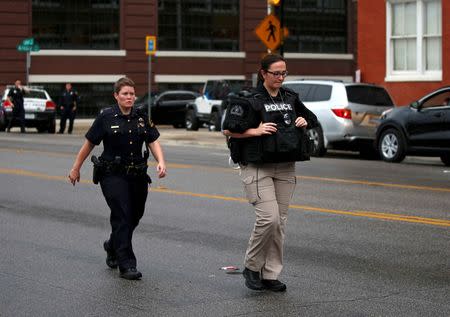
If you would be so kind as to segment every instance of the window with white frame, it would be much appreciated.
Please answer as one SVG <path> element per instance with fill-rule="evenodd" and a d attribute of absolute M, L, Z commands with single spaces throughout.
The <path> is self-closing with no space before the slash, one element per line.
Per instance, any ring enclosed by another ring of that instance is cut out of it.
<path fill-rule="evenodd" d="M 442 80 L 442 13 L 441 0 L 387 0 L 387 74 L 386 81 L 428 81 Z"/>

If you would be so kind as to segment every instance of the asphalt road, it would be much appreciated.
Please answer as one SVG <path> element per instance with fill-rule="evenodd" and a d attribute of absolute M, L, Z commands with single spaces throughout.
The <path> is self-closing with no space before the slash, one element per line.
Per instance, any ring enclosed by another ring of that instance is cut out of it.
<path fill-rule="evenodd" d="M 74 187 L 66 181 L 66 175 L 83 140 L 81 135 L 59 135 L 0 133 L 0 316 L 450 316 L 450 272 L 450 171 L 436 159 L 412 157 L 400 164 L 361 160 L 355 154 L 334 152 L 323 158 L 297 164 L 298 183 L 289 214 L 284 269 L 281 278 L 288 286 L 287 293 L 255 292 L 246 289 L 241 274 L 226 274 L 220 267 L 234 265 L 242 269 L 243 257 L 254 218 L 253 210 L 244 200 L 237 171 L 228 166 L 228 153 L 220 134 L 201 131 L 197 133 L 170 129 L 161 129 L 168 166 L 168 177 L 161 180 L 155 179 L 154 164 L 149 168 L 154 181 L 151 187 L 144 217 L 135 234 L 134 243 L 139 268 L 143 275 L 142 281 L 127 281 L 119 278 L 118 271 L 107 269 L 101 243 L 109 235 L 108 210 L 99 187 L 91 183 L 91 167 L 88 161 L 83 168 L 81 182 Z"/>

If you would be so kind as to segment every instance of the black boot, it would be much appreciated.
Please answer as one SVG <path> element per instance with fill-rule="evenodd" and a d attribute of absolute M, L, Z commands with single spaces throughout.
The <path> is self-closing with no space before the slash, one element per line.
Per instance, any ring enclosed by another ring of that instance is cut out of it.
<path fill-rule="evenodd" d="M 138 270 L 134 267 L 130 267 L 132 268 L 121 269 L 120 272 L 120 277 L 129 280 L 137 280 L 141 278 L 142 276 L 141 272 L 137 271 Z"/>
<path fill-rule="evenodd" d="M 105 250 L 107 254 L 106 261 L 107 266 L 113 269 L 117 268 L 118 264 L 114 251 L 110 249 L 109 242 L 110 241 L 106 240 L 103 245 Z"/>
<path fill-rule="evenodd" d="M 245 280 L 245 284 L 249 289 L 256 290 L 263 290 L 264 286 L 261 281 L 260 274 L 261 273 L 253 271 L 246 268 L 243 271 L 243 275 Z"/>
<path fill-rule="evenodd" d="M 262 283 L 266 289 L 276 292 L 282 292 L 286 291 L 286 284 L 283 283 L 278 280 L 267 280 L 263 279 L 262 282 Z"/>

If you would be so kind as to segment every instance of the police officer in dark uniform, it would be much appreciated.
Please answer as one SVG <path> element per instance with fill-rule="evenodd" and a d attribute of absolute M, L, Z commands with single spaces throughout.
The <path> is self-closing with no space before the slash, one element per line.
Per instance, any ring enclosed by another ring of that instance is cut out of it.
<path fill-rule="evenodd" d="M 61 117 L 59 134 L 64 134 L 67 119 L 69 119 L 69 124 L 68 133 L 71 134 L 73 129 L 73 126 L 75 118 L 77 106 L 79 101 L 78 94 L 75 90 L 72 89 L 72 85 L 68 82 L 65 86 L 65 90 L 62 93 L 60 99 L 60 103 Z"/>
<path fill-rule="evenodd" d="M 312 144 L 306 132 L 306 126 L 313 127 L 317 125 L 317 117 L 302 104 L 297 94 L 291 90 L 283 88 L 282 84 L 287 74 L 286 63 L 281 55 L 269 54 L 262 59 L 258 76 L 259 82 L 256 89 L 249 94 L 229 103 L 223 125 L 223 133 L 229 137 L 231 156 L 235 162 L 240 164 L 240 176 L 249 202 L 255 207 L 256 221 L 249 242 L 244 261 L 245 268 L 243 273 L 246 287 L 256 290 L 286 291 L 286 285 L 278 280 L 283 266 L 283 244 L 289 204 L 296 186 L 295 161 L 308 160 Z"/>
<path fill-rule="evenodd" d="M 98 159 L 93 156 L 94 168 L 94 183 L 99 181 L 106 201 L 111 210 L 110 221 L 112 229 L 109 240 L 105 241 L 103 246 L 107 254 L 106 263 L 111 268 L 119 268 L 121 277 L 130 280 L 140 279 L 142 275 L 136 268 L 137 263 L 132 246 L 132 235 L 140 220 L 143 215 L 148 192 L 148 184 L 150 180 L 147 174 L 148 148 L 157 162 L 157 168 L 158 178 L 166 177 L 166 167 L 162 149 L 158 140 L 159 132 L 153 124 L 149 123 L 148 116 L 144 113 L 139 113 L 133 106 L 135 99 L 134 83 L 131 79 L 124 77 L 115 82 L 114 95 L 118 104 L 105 110 L 98 116 L 89 130 L 85 135 L 86 139 L 76 158 L 72 169 L 69 174 L 69 180 L 73 185 L 80 180 L 80 169 L 83 163 L 94 147 L 103 141 L 104 151 Z M 142 153 L 142 147 L 145 142 L 147 150 Z"/>
<path fill-rule="evenodd" d="M 15 80 L 15 86 L 9 90 L 7 97 L 13 106 L 13 110 L 11 119 L 8 124 L 7 128 L 7 132 L 10 132 L 11 128 L 15 122 L 13 121 L 18 121 L 20 127 L 21 133 L 25 133 L 25 120 L 24 99 L 24 95 L 27 91 L 26 88 L 22 86 L 20 80 Z"/>

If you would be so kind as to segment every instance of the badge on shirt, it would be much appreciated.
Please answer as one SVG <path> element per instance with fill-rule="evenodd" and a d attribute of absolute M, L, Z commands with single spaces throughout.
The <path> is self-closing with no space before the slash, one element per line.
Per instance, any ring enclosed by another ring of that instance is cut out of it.
<path fill-rule="evenodd" d="M 145 126 L 144 119 L 140 117 L 138 120 L 138 127 L 144 127 Z"/>
<path fill-rule="evenodd" d="M 286 125 L 290 125 L 292 122 L 291 115 L 290 117 L 289 113 L 285 113 L 283 116 L 284 121 Z"/>

